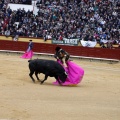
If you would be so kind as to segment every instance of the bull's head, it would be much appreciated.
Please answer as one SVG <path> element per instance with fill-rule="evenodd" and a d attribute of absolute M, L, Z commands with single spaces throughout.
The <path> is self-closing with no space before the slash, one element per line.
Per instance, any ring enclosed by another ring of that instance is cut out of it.
<path fill-rule="evenodd" d="M 64 72 L 58 75 L 60 80 L 64 83 L 66 81 L 67 77 L 68 76 L 66 72 Z"/>

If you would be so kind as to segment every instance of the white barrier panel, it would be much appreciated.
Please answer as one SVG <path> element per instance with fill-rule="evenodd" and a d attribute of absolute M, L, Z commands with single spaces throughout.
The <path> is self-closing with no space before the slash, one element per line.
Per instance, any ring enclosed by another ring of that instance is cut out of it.
<path fill-rule="evenodd" d="M 18 4 L 8 4 L 7 8 L 8 7 L 9 7 L 13 10 L 23 9 L 23 7 L 26 12 L 29 10 L 29 11 L 33 11 L 33 6 L 31 5 Z"/>
<path fill-rule="evenodd" d="M 97 43 L 96 41 L 86 41 L 82 40 L 80 41 L 82 46 L 87 47 L 95 47 Z"/>

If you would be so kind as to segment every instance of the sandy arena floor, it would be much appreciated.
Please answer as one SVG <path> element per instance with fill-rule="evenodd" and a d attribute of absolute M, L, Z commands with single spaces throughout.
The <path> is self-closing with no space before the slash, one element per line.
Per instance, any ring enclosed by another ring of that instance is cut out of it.
<path fill-rule="evenodd" d="M 6 54 L 0 53 L 0 120 L 119 120 L 120 118 L 120 63 L 115 63 L 111 64 L 108 62 L 103 62 L 84 60 L 77 59 L 73 59 L 73 61 L 80 65 L 85 70 L 85 74 L 83 80 L 79 85 L 73 87 L 67 86 L 69 87 L 57 86 L 53 85 L 52 82 L 56 80 L 50 76 L 47 81 L 42 85 L 36 80 L 35 85 L 32 81 L 29 76 L 29 71 L 28 64 L 27 60 L 20 58 L 20 55 L 16 54 Z M 34 58 L 38 58 L 55 59 L 51 57 L 40 56 L 34 56 Z M 45 76 L 41 74 L 39 76 L 41 79 Z"/>

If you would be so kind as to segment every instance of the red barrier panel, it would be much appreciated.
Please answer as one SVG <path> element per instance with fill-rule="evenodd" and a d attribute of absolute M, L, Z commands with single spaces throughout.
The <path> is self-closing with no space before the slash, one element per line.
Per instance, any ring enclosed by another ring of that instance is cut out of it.
<path fill-rule="evenodd" d="M 64 49 L 69 53 L 71 54 L 69 55 L 79 56 L 92 57 L 103 58 L 112 59 L 116 59 L 120 60 L 120 49 L 113 49 L 97 48 L 93 48 L 78 46 L 73 46 L 59 45 L 60 46 Z M 0 40 L 0 50 L 6 50 L 21 51 L 26 51 L 26 50 L 28 46 L 28 42 L 20 42 L 10 41 Z M 43 53 L 47 53 L 54 54 L 55 50 L 54 52 L 56 46 L 58 45 L 53 44 L 36 43 L 34 43 L 34 44 L 33 51 L 36 52 Z"/>

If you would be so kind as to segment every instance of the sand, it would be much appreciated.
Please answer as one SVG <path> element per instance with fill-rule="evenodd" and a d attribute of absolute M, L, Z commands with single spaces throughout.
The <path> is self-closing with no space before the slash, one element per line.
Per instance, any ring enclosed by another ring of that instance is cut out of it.
<path fill-rule="evenodd" d="M 81 83 L 76 86 L 56 86 L 51 83 L 55 81 L 54 77 L 49 77 L 47 81 L 42 85 L 37 81 L 33 83 L 29 76 L 28 60 L 20 58 L 20 54 L 6 54 L 0 53 L 0 120 L 119 120 L 120 118 L 120 63 L 114 63 L 110 64 L 110 62 L 98 61 L 93 61 L 77 59 L 73 59 L 74 62 L 81 66 L 85 70 L 85 74 L 83 79 Z M 40 58 L 51 59 L 56 60 L 52 57 L 38 56 L 34 56 L 34 58 Z M 45 78 L 43 74 L 39 75 L 41 79 Z M 36 80 L 35 76 L 34 77 Z"/>

